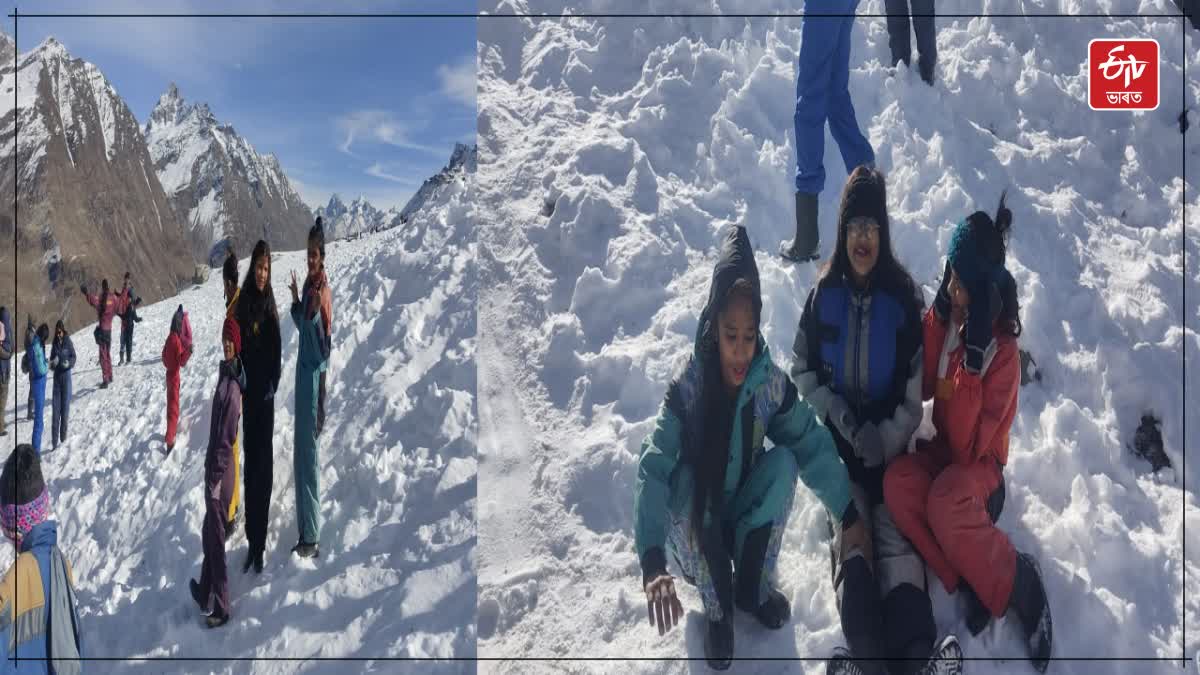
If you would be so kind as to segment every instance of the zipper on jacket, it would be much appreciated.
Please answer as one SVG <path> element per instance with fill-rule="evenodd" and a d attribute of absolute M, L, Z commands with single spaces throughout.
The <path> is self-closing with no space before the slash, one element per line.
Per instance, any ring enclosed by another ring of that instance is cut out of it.
<path fill-rule="evenodd" d="M 862 297 L 860 295 L 856 304 L 857 320 L 855 334 L 854 363 L 854 384 L 856 392 L 855 399 L 855 415 L 861 425 L 861 418 L 863 394 L 860 378 L 860 355 L 862 326 L 863 320 Z"/>

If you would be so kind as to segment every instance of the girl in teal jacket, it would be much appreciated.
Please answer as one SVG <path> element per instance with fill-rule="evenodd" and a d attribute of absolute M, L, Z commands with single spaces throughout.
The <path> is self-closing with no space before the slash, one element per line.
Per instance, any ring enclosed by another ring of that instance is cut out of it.
<path fill-rule="evenodd" d="M 761 307 L 758 275 L 746 229 L 738 226 L 727 235 L 713 277 L 708 301 L 701 315 L 694 352 L 681 375 L 671 384 L 653 431 L 643 443 L 635 491 L 635 538 L 651 620 L 661 634 L 681 619 L 683 611 L 666 568 L 668 550 L 685 578 L 699 590 L 708 622 L 704 638 L 705 655 L 712 668 L 727 669 L 733 656 L 733 605 L 750 613 L 770 629 L 781 628 L 791 616 L 787 598 L 769 585 L 799 476 L 840 523 L 841 545 L 858 545 L 865 534 L 850 496 L 847 473 L 830 435 L 786 375 L 772 360 L 759 330 Z M 775 444 L 765 448 L 767 437 Z"/>
<path fill-rule="evenodd" d="M 317 413 L 318 390 L 321 373 L 326 370 L 330 353 L 331 295 L 324 269 L 325 251 L 323 228 L 319 220 L 309 231 L 307 245 L 308 275 L 300 294 L 293 272 L 290 286 L 293 302 L 289 311 L 298 331 L 299 351 L 296 370 L 295 397 L 296 422 L 294 450 L 294 475 L 296 492 L 299 541 L 292 551 L 301 557 L 319 557 L 320 505 L 318 494 Z"/>

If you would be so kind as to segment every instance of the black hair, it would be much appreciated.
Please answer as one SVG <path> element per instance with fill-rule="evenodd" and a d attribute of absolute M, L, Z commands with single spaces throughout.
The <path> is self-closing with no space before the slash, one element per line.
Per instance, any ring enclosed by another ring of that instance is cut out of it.
<path fill-rule="evenodd" d="M 1019 314 L 1020 308 L 1016 283 L 1012 278 L 1011 274 L 1005 274 L 999 288 L 1003 306 L 998 319 L 1002 325 L 1007 325 L 1009 331 L 1015 337 L 1019 337 L 1023 329 Z M 998 248 L 998 262 L 1003 265 L 1006 258 L 1008 242 L 1011 233 L 1012 219 L 1012 214 L 1005 204 L 1007 190 L 1002 192 L 994 221 L 994 227 L 997 237 L 994 246 Z"/>
<path fill-rule="evenodd" d="M 911 275 L 895 256 L 890 235 L 890 220 L 886 212 L 886 181 L 880 171 L 864 166 L 858 166 L 848 179 L 843 191 L 843 202 L 846 193 L 855 183 L 867 177 L 877 184 L 883 204 L 882 218 L 877 218 L 879 230 L 878 254 L 876 263 L 870 275 L 871 283 L 900 290 L 901 301 L 915 303 L 917 313 L 924 304 L 923 297 Z M 839 279 L 851 276 L 852 268 L 847 251 L 848 225 L 848 221 L 839 223 L 834 251 L 819 275 L 818 283 L 831 279 Z"/>
<path fill-rule="evenodd" d="M 40 341 L 44 344 L 49 340 L 50 332 L 48 325 L 45 323 L 41 323 L 37 330 L 37 335 Z"/>
<path fill-rule="evenodd" d="M 743 299 L 750 303 L 756 327 L 760 321 L 760 310 L 754 300 L 759 297 L 758 286 L 751 280 L 741 276 L 731 285 L 712 312 L 710 337 L 703 346 L 702 375 L 699 406 L 701 435 L 693 438 L 691 463 L 693 471 L 693 484 L 691 528 L 698 541 L 704 541 L 702 534 L 705 512 L 710 502 L 714 505 L 714 513 L 720 510 L 734 416 L 737 412 L 733 408 L 736 401 L 727 391 L 722 378 L 719 351 L 719 316 L 736 300 Z"/>
<path fill-rule="evenodd" d="M 278 321 L 278 313 L 273 291 L 270 285 L 270 262 L 271 250 L 269 244 L 264 240 L 259 240 L 254 247 L 247 272 L 244 279 L 237 311 L 237 319 L 240 325 L 247 326 L 268 316 Z M 256 278 L 256 268 L 258 261 L 264 257 L 268 263 L 268 281 L 265 291 L 261 292 L 257 289 Z"/>
<path fill-rule="evenodd" d="M 315 222 L 310 229 L 307 236 L 307 245 L 316 245 L 323 263 L 326 256 L 325 241 L 325 235 L 322 218 L 318 215 Z"/>
<path fill-rule="evenodd" d="M 231 246 L 224 260 L 222 274 L 224 282 L 231 282 L 236 285 L 238 278 L 238 260 Z"/>

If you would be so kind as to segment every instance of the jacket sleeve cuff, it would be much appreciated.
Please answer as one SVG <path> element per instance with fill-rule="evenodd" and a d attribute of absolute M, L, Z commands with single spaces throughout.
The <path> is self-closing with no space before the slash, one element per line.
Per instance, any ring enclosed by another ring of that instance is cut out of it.
<path fill-rule="evenodd" d="M 859 519 L 859 514 L 853 499 L 851 499 L 841 517 L 841 528 L 843 531 L 853 526 Z"/>
<path fill-rule="evenodd" d="M 667 572 L 665 553 L 661 547 L 655 547 L 646 551 L 641 557 L 642 581 L 643 589 L 649 581 Z"/>

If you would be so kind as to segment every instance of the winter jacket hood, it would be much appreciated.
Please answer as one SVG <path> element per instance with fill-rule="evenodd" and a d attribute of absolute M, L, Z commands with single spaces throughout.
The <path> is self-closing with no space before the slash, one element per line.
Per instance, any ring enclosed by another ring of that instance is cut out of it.
<path fill-rule="evenodd" d="M 761 316 L 762 303 L 759 288 L 759 276 L 752 247 L 746 229 L 741 225 L 727 231 L 721 247 L 711 280 L 708 298 L 702 310 L 695 338 L 695 355 L 702 357 L 716 348 L 717 334 L 716 322 L 718 310 L 723 300 L 737 280 L 744 278 L 754 286 L 753 310 L 756 318 Z M 766 344 L 760 336 L 756 355 L 761 353 Z"/>
<path fill-rule="evenodd" d="M 0 663 L 6 663 L 9 668 L 3 672 L 73 675 L 82 672 L 80 657 L 82 653 L 77 605 L 70 568 L 57 546 L 57 524 L 51 520 L 35 526 L 23 540 L 20 555 L 0 582 L 0 630 L 5 637 L 0 640 Z M 14 662 L 8 659 L 17 656 L 31 660 Z"/>

